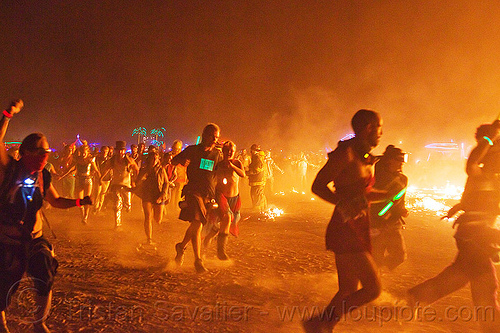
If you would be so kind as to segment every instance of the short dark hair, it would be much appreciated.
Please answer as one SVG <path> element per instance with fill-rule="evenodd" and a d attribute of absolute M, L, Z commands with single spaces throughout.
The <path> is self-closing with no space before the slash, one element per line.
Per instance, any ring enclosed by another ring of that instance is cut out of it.
<path fill-rule="evenodd" d="M 376 122 L 380 119 L 380 117 L 378 113 L 374 111 L 365 109 L 360 109 L 362 110 L 357 111 L 354 116 L 353 116 L 351 121 L 351 125 L 355 133 L 356 134 L 360 133 L 367 125 Z"/>
<path fill-rule="evenodd" d="M 22 156 L 26 151 L 32 151 L 36 150 L 38 142 L 42 139 L 45 138 L 45 135 L 41 133 L 32 133 L 25 137 L 21 144 L 19 148 L 19 152 Z"/>
<path fill-rule="evenodd" d="M 206 125 L 203 130 L 202 135 L 203 136 L 207 135 L 209 133 L 216 132 L 220 132 L 220 130 L 219 126 L 214 123 L 210 123 Z"/>

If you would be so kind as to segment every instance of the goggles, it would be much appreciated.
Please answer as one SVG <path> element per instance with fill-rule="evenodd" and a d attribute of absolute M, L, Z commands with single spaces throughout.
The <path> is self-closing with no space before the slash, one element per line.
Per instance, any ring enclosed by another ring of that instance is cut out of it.
<path fill-rule="evenodd" d="M 53 151 L 52 150 L 51 148 L 47 149 L 40 147 L 33 150 L 31 150 L 27 151 L 36 155 L 40 155 L 40 156 L 48 154 Z"/>

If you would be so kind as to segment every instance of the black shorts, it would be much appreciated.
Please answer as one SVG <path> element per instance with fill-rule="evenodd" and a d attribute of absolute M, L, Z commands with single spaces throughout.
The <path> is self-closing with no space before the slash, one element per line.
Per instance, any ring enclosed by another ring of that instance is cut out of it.
<path fill-rule="evenodd" d="M 57 261 L 54 257 L 52 245 L 42 237 L 27 241 L 22 241 L 19 245 L 15 245 L 0 243 L 0 311 L 5 310 L 9 303 L 10 299 L 17 289 L 23 277 L 26 272 L 33 278 L 34 284 L 37 291 L 40 296 L 47 296 L 51 290 L 58 265 Z"/>
<path fill-rule="evenodd" d="M 208 197 L 204 197 L 200 195 L 196 194 L 185 194 L 185 207 L 180 210 L 179 219 L 191 222 L 196 221 L 200 221 L 203 225 L 206 224 L 208 217 L 208 212 L 206 206 L 206 204 L 210 201 Z"/>

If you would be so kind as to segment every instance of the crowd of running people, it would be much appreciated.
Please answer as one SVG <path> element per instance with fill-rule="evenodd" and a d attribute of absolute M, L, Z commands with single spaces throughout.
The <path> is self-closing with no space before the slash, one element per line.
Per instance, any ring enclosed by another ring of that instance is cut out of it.
<path fill-rule="evenodd" d="M 25 272 L 33 278 L 37 292 L 34 326 L 35 332 L 49 332 L 45 320 L 50 307 L 53 280 L 58 264 L 51 245 L 42 235 L 42 207 L 45 201 L 55 208 L 80 207 L 82 224 L 88 224 L 91 212 L 98 213 L 106 207 L 113 211 L 115 231 L 122 230 L 122 213 L 131 210 L 131 198 L 134 194 L 141 199 L 147 244 L 153 245 L 152 220 L 161 223 L 165 211 L 189 223 L 182 240 L 175 244 L 175 263 L 183 265 L 186 247 L 191 244 L 194 256 L 194 267 L 199 274 L 206 271 L 201 254 L 203 246 L 208 247 L 215 238 L 219 260 L 230 260 L 225 248 L 230 234 L 239 235 L 238 223 L 241 209 L 240 180 L 248 179 L 253 210 L 261 214 L 267 207 L 266 192 L 275 193 L 274 176 L 285 172 L 258 144 L 252 144 L 248 156 L 244 150 L 236 157 L 236 145 L 229 140 L 220 143 L 220 128 L 211 122 L 203 130 L 200 143 L 183 147 L 182 141 L 176 140 L 166 152 L 155 146 L 131 145 L 129 153 L 125 140 L 93 151 L 85 141 L 64 146 L 63 152 L 49 161 L 51 150 L 46 137 L 40 133 L 33 133 L 26 137 L 18 148 L 5 149 L 3 141 L 9 122 L 24 107 L 22 100 L 15 100 L 3 113 L 0 123 L 0 291 L 0 332 L 9 332 L 4 313 Z M 326 308 L 332 316 L 315 316 L 302 323 L 306 332 L 330 332 L 346 313 L 377 298 L 381 291 L 379 272 L 381 268 L 395 269 L 407 258 L 402 230 L 407 211 L 405 207 L 405 196 L 408 180 L 402 171 L 406 156 L 402 150 L 392 145 L 387 146 L 382 156 L 374 156 L 371 152 L 379 144 L 382 133 L 382 117 L 372 110 L 359 110 L 353 117 L 351 123 L 355 136 L 338 144 L 314 179 L 311 192 L 336 206 L 326 232 L 326 247 L 335 253 L 339 289 Z M 500 121 L 478 127 L 476 134 L 477 143 L 467 161 L 468 180 L 460 203 L 451 209 L 446 218 L 450 218 L 460 211 L 464 212 L 455 222 L 458 253 L 455 261 L 439 275 L 408 290 L 407 304 L 431 303 L 470 282 L 475 306 L 490 307 L 498 314 L 496 270 L 492 264 L 498 260 L 500 232 L 495 226 L 500 200 Z M 289 163 L 299 175 L 299 187 L 305 187 L 308 167 L 312 164 L 302 152 Z M 499 332 L 498 320 L 481 321 L 484 332 Z M 58 194 L 53 182 L 57 182 L 63 197 Z"/>

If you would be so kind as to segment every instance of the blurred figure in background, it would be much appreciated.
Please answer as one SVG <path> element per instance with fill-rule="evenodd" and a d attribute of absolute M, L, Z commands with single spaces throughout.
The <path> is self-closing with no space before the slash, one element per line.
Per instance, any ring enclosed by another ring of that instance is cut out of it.
<path fill-rule="evenodd" d="M 264 152 L 262 152 L 259 145 L 253 144 L 251 147 L 251 162 L 248 168 L 248 172 L 247 174 L 249 179 L 250 193 L 252 201 L 252 206 L 254 210 L 260 213 L 264 212 L 267 208 L 267 200 L 265 195 L 266 175 L 266 166 L 264 158 Z"/>
<path fill-rule="evenodd" d="M 172 189 L 171 198 L 170 202 L 166 207 L 168 214 L 173 213 L 171 214 L 176 215 L 179 213 L 180 209 L 178 204 L 181 200 L 181 195 L 183 188 L 187 182 L 186 167 L 181 164 L 177 164 L 175 168 L 176 177 L 174 181 L 174 185 Z M 181 140 L 175 140 L 172 145 L 169 155 L 173 158 L 181 152 L 183 144 Z"/>
<path fill-rule="evenodd" d="M 277 165 L 271 155 L 271 151 L 270 150 L 265 152 L 265 157 L 266 173 L 267 171 L 265 190 L 266 198 L 271 197 L 275 194 L 275 185 L 274 187 L 275 181 L 275 171 L 279 172 L 282 174 L 284 173 L 282 169 Z"/>
<path fill-rule="evenodd" d="M 62 155 L 60 158 L 59 171 L 58 173 L 62 175 L 67 173 L 70 168 L 74 165 L 74 155 L 76 148 L 74 144 L 64 145 Z M 75 170 L 61 180 L 62 189 L 62 193 L 64 197 L 74 198 L 75 196 Z"/>
<path fill-rule="evenodd" d="M 110 182 L 112 173 L 110 172 L 104 177 L 96 179 L 95 204 L 95 213 L 100 212 L 104 205 L 105 196 L 107 192 Z M 109 154 L 109 146 L 102 146 L 96 158 L 96 164 L 98 168 L 100 173 L 101 173 L 107 160 L 111 157 Z"/>
<path fill-rule="evenodd" d="M 470 154 L 466 164 L 466 170 L 468 177 L 460 203 L 453 207 L 448 213 L 446 217 L 451 218 L 460 210 L 465 212 L 456 219 L 453 227 L 457 226 L 455 237 L 458 252 L 453 263 L 436 276 L 408 290 L 410 306 L 416 306 L 430 304 L 469 284 L 471 289 L 472 297 L 475 308 L 483 310 L 485 316 L 479 321 L 484 332 L 500 332 L 500 308 L 497 298 L 498 282 L 494 262 L 499 263 L 500 231 L 497 227 L 497 218 L 500 213 L 500 181 L 498 177 L 500 173 L 500 121 L 496 120 L 493 124 L 482 125 L 477 128 L 476 137 L 477 144 Z"/>
<path fill-rule="evenodd" d="M 130 212 L 131 208 L 131 194 L 130 190 L 133 183 L 132 174 L 139 174 L 139 168 L 133 159 L 126 155 L 126 141 L 117 141 L 116 146 L 115 155 L 106 162 L 102 172 L 102 178 L 105 178 L 110 171 L 112 173 L 109 190 L 113 197 L 113 205 L 116 230 L 121 230 L 122 224 L 122 211 Z"/>
<path fill-rule="evenodd" d="M 375 203 L 370 204 L 371 229 L 373 252 L 372 250 L 373 257 L 379 268 L 380 267 L 386 266 L 391 271 L 405 261 L 406 257 L 406 247 L 402 231 L 404 227 L 404 222 L 403 218 L 408 216 L 408 211 L 405 206 L 405 194 L 408 183 L 408 179 L 402 172 L 402 168 L 405 161 L 405 153 L 399 148 L 389 144 L 386 148 L 381 158 L 375 166 L 375 180 L 374 189 L 388 192 L 390 199 Z"/>
<path fill-rule="evenodd" d="M 153 245 L 152 233 L 153 235 L 152 221 L 153 217 L 158 226 L 161 222 L 163 213 L 163 206 L 168 202 L 169 198 L 168 194 L 169 184 L 168 178 L 164 168 L 161 165 L 159 153 L 155 150 L 151 150 L 148 154 L 143 167 L 140 171 L 138 176 L 134 193 L 141 198 L 144 217 L 144 228 L 147 240 L 147 244 Z"/>

